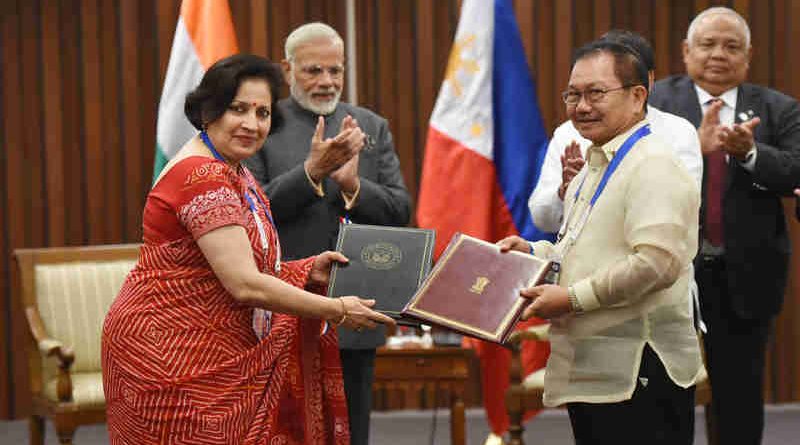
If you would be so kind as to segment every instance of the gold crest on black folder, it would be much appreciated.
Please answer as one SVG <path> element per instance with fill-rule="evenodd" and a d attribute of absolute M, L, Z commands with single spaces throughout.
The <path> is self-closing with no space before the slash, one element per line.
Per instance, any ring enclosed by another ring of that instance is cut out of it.
<path fill-rule="evenodd" d="M 431 268 L 435 238 L 435 230 L 356 224 L 341 224 L 337 241 L 336 249 L 349 259 L 349 264 L 335 264 L 331 273 L 328 295 L 334 297 L 352 295 L 377 300 L 374 309 L 397 319 L 401 319 L 403 309 L 425 279 Z"/>

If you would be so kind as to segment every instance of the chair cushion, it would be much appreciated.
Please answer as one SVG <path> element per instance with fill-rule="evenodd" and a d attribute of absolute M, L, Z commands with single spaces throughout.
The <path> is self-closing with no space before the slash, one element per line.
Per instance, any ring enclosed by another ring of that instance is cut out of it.
<path fill-rule="evenodd" d="M 75 361 L 71 368 L 71 372 L 99 372 L 101 368 L 101 353 L 100 346 L 103 321 L 125 278 L 137 261 L 127 260 L 96 262 L 72 262 L 56 264 L 40 264 L 35 267 L 35 281 L 38 309 L 49 336 L 72 348 L 75 354 Z"/>
<path fill-rule="evenodd" d="M 93 407 L 101 407 L 105 406 L 105 402 L 101 372 L 92 372 L 88 373 L 72 373 L 73 398 L 73 402 L 78 408 Z M 56 389 L 56 378 L 48 380 L 44 387 L 43 395 L 49 400 L 56 402 L 58 401 Z"/>

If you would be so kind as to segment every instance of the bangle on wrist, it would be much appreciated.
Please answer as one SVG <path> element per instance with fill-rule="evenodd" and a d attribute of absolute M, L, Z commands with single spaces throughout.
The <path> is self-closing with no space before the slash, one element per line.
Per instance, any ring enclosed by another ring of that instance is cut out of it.
<path fill-rule="evenodd" d="M 341 305 L 342 310 L 342 314 L 340 319 L 332 323 L 334 327 L 341 325 L 346 319 L 348 314 L 346 309 L 345 306 L 343 299 L 339 298 Z"/>

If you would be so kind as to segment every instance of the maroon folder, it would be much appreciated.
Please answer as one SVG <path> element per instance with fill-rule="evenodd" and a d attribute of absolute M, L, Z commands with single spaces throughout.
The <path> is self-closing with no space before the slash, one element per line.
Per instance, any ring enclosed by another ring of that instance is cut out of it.
<path fill-rule="evenodd" d="M 514 327 L 529 300 L 519 296 L 520 289 L 542 283 L 550 269 L 552 263 L 527 254 L 516 252 L 501 253 L 496 245 L 462 234 L 456 234 L 453 238 L 425 281 L 406 306 L 403 313 L 425 323 L 451 329 L 465 335 L 503 344 Z"/>

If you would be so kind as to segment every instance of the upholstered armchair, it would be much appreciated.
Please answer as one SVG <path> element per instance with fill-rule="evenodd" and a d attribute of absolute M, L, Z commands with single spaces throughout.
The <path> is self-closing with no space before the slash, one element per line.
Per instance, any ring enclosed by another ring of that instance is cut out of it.
<path fill-rule="evenodd" d="M 534 409 L 543 409 L 542 399 L 544 390 L 544 380 L 545 370 L 541 369 L 526 376 L 522 376 L 522 369 L 520 353 L 524 341 L 548 341 L 549 324 L 542 324 L 527 329 L 514 332 L 509 338 L 508 343 L 512 348 L 512 360 L 510 374 L 510 385 L 505 395 L 505 404 L 510 420 L 509 434 L 510 438 L 509 445 L 523 445 L 523 416 L 526 411 Z M 709 441 L 712 445 L 716 443 L 712 435 L 711 420 L 711 388 L 704 368 L 696 387 L 695 404 L 705 406 L 707 432 Z"/>
<path fill-rule="evenodd" d="M 53 421 L 60 444 L 71 444 L 76 427 L 85 424 L 105 422 L 105 403 L 102 382 L 100 343 L 103 320 L 126 276 L 135 264 L 139 250 L 139 245 L 110 245 L 90 247 L 22 249 L 14 251 L 19 273 L 19 288 L 16 293 L 21 300 L 31 335 L 25 339 L 32 407 L 32 416 L 29 421 L 30 444 L 44 444 L 44 422 L 47 417 Z"/>

